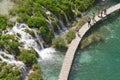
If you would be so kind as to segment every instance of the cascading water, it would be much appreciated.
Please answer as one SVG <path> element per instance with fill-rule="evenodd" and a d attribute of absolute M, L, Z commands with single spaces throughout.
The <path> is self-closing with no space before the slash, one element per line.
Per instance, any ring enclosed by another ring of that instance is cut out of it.
<path fill-rule="evenodd" d="M 46 20 L 50 25 L 53 30 L 54 30 L 54 28 L 52 24 L 52 22 L 49 16 L 52 15 L 55 19 L 56 20 L 57 20 L 62 28 L 62 30 L 65 30 L 63 31 L 67 30 L 67 29 L 64 24 L 61 18 L 59 19 L 53 14 L 48 10 L 44 8 L 46 11 L 46 15 L 47 13 L 48 20 Z M 67 24 L 67 26 L 70 26 L 70 23 L 68 19 L 66 14 L 64 14 Z M 61 31 L 61 29 L 58 24 L 57 27 L 59 31 L 60 33 Z"/>
<path fill-rule="evenodd" d="M 66 20 L 67 24 L 67 26 L 70 26 L 71 25 L 66 14 L 64 12 L 64 16 Z"/>
<path fill-rule="evenodd" d="M 54 27 L 50 18 L 51 13 L 49 12 L 51 11 L 48 11 L 46 12 L 47 16 L 48 19 L 45 20 L 49 23 L 50 27 L 52 30 L 54 34 L 55 37 L 56 35 L 54 29 Z"/>
<path fill-rule="evenodd" d="M 50 61 L 51 59 L 55 59 L 55 55 L 54 53 L 56 52 L 54 48 L 45 48 L 44 50 L 43 42 L 44 42 L 41 37 L 39 33 L 36 29 L 32 29 L 30 28 L 25 24 L 24 23 L 20 24 L 16 23 L 11 30 L 7 30 L 9 31 L 5 34 L 10 34 L 14 35 L 19 38 L 19 42 L 25 43 L 23 44 L 23 48 L 24 48 L 29 50 L 31 46 L 36 52 L 37 52 L 40 58 L 36 59 L 38 60 L 38 63 L 43 63 L 47 61 Z M 5 59 L 1 56 L 0 55 L 1 60 L 5 61 L 5 62 L 13 64 L 13 63 L 20 67 L 22 75 L 22 80 L 27 80 L 28 78 L 27 74 L 29 73 L 26 71 L 26 69 L 24 63 L 20 62 L 21 61 L 17 61 L 13 58 L 15 57 L 8 58 L 13 60 L 7 60 Z M 30 34 L 28 30 L 32 30 L 31 31 L 33 30 L 34 34 L 33 36 Z"/>
<path fill-rule="evenodd" d="M 5 62 L 9 64 L 16 65 L 21 71 L 22 76 L 22 80 L 25 80 L 27 76 L 28 71 L 27 73 L 26 68 L 26 67 L 24 63 L 20 61 L 15 60 L 14 56 L 6 53 L 2 51 L 0 51 L 0 57 L 1 61 Z"/>
<path fill-rule="evenodd" d="M 62 20 L 59 20 L 59 22 L 61 26 L 64 31 L 67 30 L 67 29 L 63 23 Z"/>
<path fill-rule="evenodd" d="M 40 59 L 45 60 L 46 60 L 52 57 L 54 55 L 50 54 L 55 51 L 51 48 L 47 48 L 42 50 L 43 47 L 44 49 L 42 42 L 41 43 L 42 39 L 43 38 L 39 38 L 41 37 L 37 34 L 37 32 L 33 30 L 37 39 L 40 44 L 38 44 L 34 38 L 31 36 L 33 35 L 31 35 L 27 32 L 25 31 L 26 29 L 31 30 L 33 29 L 31 29 L 25 24 L 24 23 L 20 24 L 16 23 L 16 24 L 13 28 L 11 32 L 7 33 L 10 34 L 14 34 L 15 35 L 19 34 L 20 36 L 19 41 L 24 43 L 24 48 L 29 50 L 31 46 L 36 52 L 37 52 L 40 58 Z"/>
<path fill-rule="evenodd" d="M 54 33 L 54 28 L 52 24 L 52 22 L 49 16 L 48 15 L 48 19 L 46 20 L 49 24 L 51 28 L 53 31 Z"/>
<path fill-rule="evenodd" d="M 41 47 L 41 49 L 44 49 L 43 42 L 44 42 L 42 38 L 37 31 L 38 30 L 33 30 L 36 38 L 37 38 L 38 41 Z"/>

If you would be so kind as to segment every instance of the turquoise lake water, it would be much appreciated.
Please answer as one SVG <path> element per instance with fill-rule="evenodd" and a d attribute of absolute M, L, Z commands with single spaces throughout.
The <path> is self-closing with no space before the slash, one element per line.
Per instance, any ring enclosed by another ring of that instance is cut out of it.
<path fill-rule="evenodd" d="M 70 75 L 69 76 L 69 80 L 120 80 L 120 13 L 116 12 L 106 19 L 99 23 L 95 26 L 93 27 L 99 27 L 99 30 L 96 30 L 102 35 L 104 35 L 104 41 L 96 43 L 93 44 L 83 50 L 79 50 L 76 53 Z"/>

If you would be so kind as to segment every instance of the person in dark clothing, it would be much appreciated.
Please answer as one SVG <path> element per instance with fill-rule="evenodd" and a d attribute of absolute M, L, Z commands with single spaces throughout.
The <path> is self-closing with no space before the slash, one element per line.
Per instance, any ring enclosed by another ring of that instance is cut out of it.
<path fill-rule="evenodd" d="M 107 13 L 107 10 L 105 6 L 103 10 L 104 15 L 108 14 Z"/>
<path fill-rule="evenodd" d="M 88 21 L 88 27 L 92 26 L 91 25 L 91 18 L 89 16 L 87 23 Z"/>

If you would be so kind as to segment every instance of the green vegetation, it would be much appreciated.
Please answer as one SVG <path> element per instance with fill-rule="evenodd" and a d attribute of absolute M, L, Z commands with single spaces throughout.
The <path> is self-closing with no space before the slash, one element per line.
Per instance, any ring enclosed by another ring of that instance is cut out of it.
<path fill-rule="evenodd" d="M 0 15 L 0 29 L 2 30 L 6 29 L 7 23 L 7 18 L 4 16 Z"/>
<path fill-rule="evenodd" d="M 25 33 L 26 32 L 33 36 L 34 38 L 35 36 L 34 31 L 33 30 L 25 29 Z"/>
<path fill-rule="evenodd" d="M 62 49 L 66 47 L 66 44 L 64 39 L 60 37 L 53 39 L 52 45 L 54 45 L 52 46 L 58 49 Z"/>
<path fill-rule="evenodd" d="M 54 36 L 51 30 L 50 30 L 46 27 L 41 27 L 40 30 L 41 35 L 44 40 L 47 44 L 50 44 L 51 43 L 53 38 L 54 38 Z"/>
<path fill-rule="evenodd" d="M 30 51 L 26 50 L 22 50 L 22 51 L 18 57 L 19 60 L 23 61 L 26 65 L 27 67 L 31 67 L 33 64 L 37 63 L 37 61 L 36 56 L 34 52 L 32 54 Z"/>
<path fill-rule="evenodd" d="M 58 25 L 60 25 L 58 20 L 64 21 L 62 22 L 64 23 L 62 24 L 67 25 L 67 21 L 66 19 L 67 17 L 69 21 L 73 22 L 75 19 L 75 17 L 80 17 L 82 12 L 88 9 L 94 2 L 94 0 L 55 0 L 10 0 L 14 2 L 15 2 L 16 8 L 12 9 L 10 12 L 10 17 L 13 16 L 18 16 L 17 21 L 20 22 L 25 22 L 31 28 L 37 28 L 39 31 L 42 37 L 45 42 L 45 44 L 50 44 L 52 43 L 56 48 L 61 49 L 66 48 L 66 41 L 64 40 L 66 39 L 69 44 L 73 38 L 74 40 L 75 35 L 74 31 L 70 30 L 68 32 L 65 39 L 61 38 L 59 37 L 55 39 L 53 39 L 54 37 L 54 31 L 57 32 L 58 32 Z M 6 29 L 7 26 L 13 26 L 13 23 L 9 22 L 5 16 L 0 15 L 0 48 L 4 50 L 4 51 L 8 51 L 10 54 L 14 54 L 16 58 L 22 61 L 26 64 L 26 66 L 30 68 L 32 67 L 34 72 L 32 72 L 29 76 L 29 80 L 43 80 L 43 76 L 42 72 L 36 63 L 37 63 L 37 59 L 38 55 L 36 55 L 35 51 L 31 50 L 23 50 L 20 48 L 19 48 L 21 45 L 21 43 L 19 43 L 17 38 L 13 35 L 5 34 L 7 35 L 2 35 L 2 31 Z M 17 68 L 13 66 L 9 65 L 5 63 L 0 63 L 0 71 L 1 71 L 0 75 L 0 79 L 5 80 L 20 80 L 20 70 Z M 51 29 L 47 21 L 48 19 L 48 15 L 50 19 L 54 29 Z M 29 30 L 24 30 L 27 32 L 34 36 L 34 32 Z M 50 14 L 46 14 L 47 11 L 50 11 Z M 1 55 L 5 58 L 7 58 L 7 56 L 3 55 Z M 16 34 L 20 37 L 22 35 L 18 34 Z"/>
<path fill-rule="evenodd" d="M 9 53 L 17 55 L 19 54 L 19 50 L 18 46 L 20 45 L 18 41 L 14 36 L 15 35 L 11 35 L 7 34 L 5 35 L 1 35 L 0 38 L 0 48 L 7 50 Z"/>
<path fill-rule="evenodd" d="M 51 44 L 52 42 L 53 37 L 54 39 L 53 32 L 54 31 L 58 31 L 57 25 L 55 24 L 59 24 L 59 23 L 57 19 L 59 19 L 61 19 L 64 23 L 66 26 L 67 24 L 66 16 L 71 22 L 74 21 L 75 17 L 78 16 L 80 17 L 81 13 L 82 12 L 88 9 L 94 2 L 94 0 L 73 0 L 75 1 L 69 0 L 43 0 L 45 1 L 41 0 L 23 0 L 25 1 L 17 0 L 13 0 L 11 1 L 15 2 L 18 7 L 10 11 L 12 12 L 9 13 L 16 15 L 14 14 L 18 15 L 18 19 L 17 20 L 21 22 L 22 21 L 23 21 L 28 24 L 28 26 L 32 27 L 37 28 L 39 29 L 41 34 L 43 38 L 47 44 Z M 46 11 L 49 10 L 51 14 L 49 14 L 49 18 L 51 19 L 54 29 L 55 30 L 51 30 L 49 27 L 49 25 L 47 21 L 45 20 L 48 19 L 48 14 L 46 14 Z M 58 17 L 56 20 L 54 16 Z"/>
<path fill-rule="evenodd" d="M 70 29 L 66 35 L 67 44 L 68 43 L 70 43 L 75 37 L 75 31 L 71 30 Z"/>
<path fill-rule="evenodd" d="M 28 80 L 43 80 L 43 74 L 39 66 L 40 65 L 34 64 L 32 68 L 33 68 L 33 72 L 31 73 L 30 73 L 28 77 L 29 77 Z"/>
<path fill-rule="evenodd" d="M 78 25 L 79 30 L 84 24 L 85 24 L 87 20 L 87 16 L 85 16 L 81 17 L 81 18 L 78 22 L 79 27 Z"/>
<path fill-rule="evenodd" d="M 38 55 L 36 55 L 36 53 L 31 47 L 31 50 L 30 51 L 26 50 L 21 50 L 18 48 L 20 45 L 20 44 L 16 38 L 12 35 L 6 34 L 8 35 L 1 35 L 0 38 L 0 46 L 3 50 L 7 51 L 12 54 L 15 54 L 16 58 L 22 61 L 26 64 L 26 66 L 30 68 L 37 63 L 37 59 Z M 8 63 L 0 63 L 0 68 L 1 72 L 0 75 L 0 79 L 5 80 L 20 80 L 20 78 L 21 72 L 20 74 L 19 69 L 13 66 L 9 65 L 6 64 Z M 36 71 L 34 71 L 31 75 L 30 79 L 32 79 L 32 77 L 34 78 L 33 76 L 40 76 L 36 78 L 41 79 L 43 79 L 42 74 L 42 72 L 41 71 L 36 69 Z M 5 58 L 7 58 L 7 56 L 3 55 L 1 55 Z M 4 67 L 1 67 L 2 66 Z"/>
<path fill-rule="evenodd" d="M 3 80 L 20 80 L 20 70 L 15 66 L 13 66 L 4 62 L 0 62 L 0 79 Z"/>

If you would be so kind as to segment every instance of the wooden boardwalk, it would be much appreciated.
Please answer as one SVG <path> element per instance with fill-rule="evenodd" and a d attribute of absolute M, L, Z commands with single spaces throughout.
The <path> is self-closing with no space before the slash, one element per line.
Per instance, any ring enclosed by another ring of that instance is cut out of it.
<path fill-rule="evenodd" d="M 82 38 L 85 34 L 91 27 L 88 27 L 88 23 L 85 24 L 80 28 L 79 33 L 81 36 L 81 37 L 76 36 L 76 38 L 72 40 L 72 41 L 66 53 L 63 64 L 61 69 L 60 74 L 58 78 L 58 80 L 68 80 L 69 73 L 71 68 L 75 53 L 76 53 L 76 50 Z M 113 6 L 107 9 L 107 15 L 108 15 L 120 9 L 120 3 L 118 4 Z M 95 16 L 95 19 L 97 22 L 101 20 L 103 18 L 99 18 L 98 16 Z M 105 17 L 105 15 L 102 16 Z M 94 25 L 93 23 L 92 25 Z"/>

